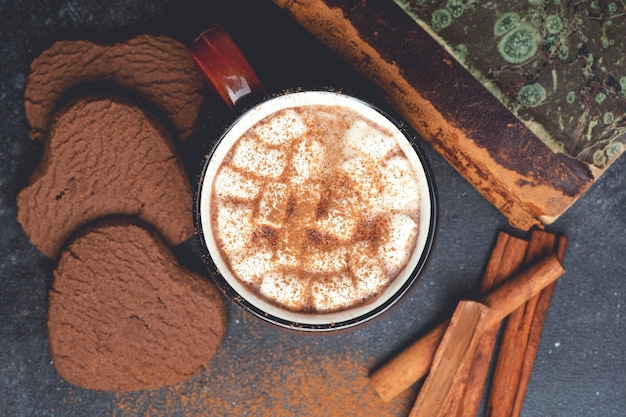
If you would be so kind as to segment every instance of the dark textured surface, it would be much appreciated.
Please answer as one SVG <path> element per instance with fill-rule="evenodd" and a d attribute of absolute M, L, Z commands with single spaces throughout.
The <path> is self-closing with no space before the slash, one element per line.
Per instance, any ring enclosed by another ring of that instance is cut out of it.
<path fill-rule="evenodd" d="M 16 220 L 16 195 L 39 160 L 42 144 L 29 139 L 22 104 L 23 90 L 29 64 L 42 50 L 60 38 L 118 40 L 143 32 L 161 32 L 187 43 L 211 21 L 221 22 L 240 45 L 271 91 L 294 86 L 331 85 L 353 91 L 382 105 L 366 83 L 317 44 L 315 40 L 268 1 L 92 1 L 0 1 L 0 114 L 0 216 L 1 228 L 0 289 L 0 416 L 109 416 L 140 415 L 127 408 L 121 411 L 118 397 L 76 388 L 59 379 L 50 361 L 45 330 L 47 298 L 54 263 L 41 255 L 28 241 Z M 626 158 L 622 158 L 568 211 L 549 230 L 565 234 L 570 241 L 564 264 L 568 272 L 558 284 L 547 320 L 522 416 L 622 416 L 626 414 L 626 311 L 626 188 Z M 424 143 L 432 164 L 439 189 L 441 216 L 437 245 L 424 277 L 390 313 L 362 328 L 318 338 L 279 331 L 247 315 L 229 303 L 229 330 L 222 349 L 211 366 L 218 368 L 224 363 L 241 363 L 241 369 L 251 368 L 260 349 L 290 352 L 305 348 L 314 353 L 329 356 L 356 350 L 356 358 L 369 368 L 383 360 L 424 330 L 442 314 L 451 312 L 458 298 L 471 294 L 477 283 L 498 230 L 508 230 L 506 219 Z M 203 126 L 193 140 L 181 146 L 191 176 L 197 174 L 202 153 L 224 123 L 228 112 L 210 97 L 205 108 Z M 201 270 L 192 241 L 176 251 L 191 267 Z M 136 397 L 145 410 L 165 404 L 150 394 Z M 245 382 L 263 391 L 264 375 L 252 380 Z M 180 408 L 169 415 L 193 415 L 190 411 Z M 221 387 L 212 387 L 209 377 L 200 377 L 218 394 Z M 219 415 L 204 407 L 203 415 Z M 279 367 L 286 356 L 274 363 Z M 244 341 L 255 340 L 256 346 Z"/>

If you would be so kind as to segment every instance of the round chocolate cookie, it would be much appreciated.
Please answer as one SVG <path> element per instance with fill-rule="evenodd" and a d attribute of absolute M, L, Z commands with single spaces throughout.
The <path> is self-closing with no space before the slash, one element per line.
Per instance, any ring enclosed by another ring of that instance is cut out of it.
<path fill-rule="evenodd" d="M 49 298 L 48 331 L 50 352 L 57 372 L 68 382 L 87 389 L 110 391 L 128 391 L 157 388 L 187 379 L 203 369 L 216 353 L 226 332 L 226 312 L 221 294 L 209 280 L 180 267 L 168 248 L 159 238 L 157 234 L 129 220 L 104 222 L 85 230 L 63 252 L 54 274 L 54 281 Z"/>

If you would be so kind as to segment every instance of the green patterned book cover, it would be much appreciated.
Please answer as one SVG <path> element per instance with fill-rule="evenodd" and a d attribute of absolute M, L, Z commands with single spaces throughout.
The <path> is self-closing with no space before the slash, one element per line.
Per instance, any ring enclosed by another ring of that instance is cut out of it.
<path fill-rule="evenodd" d="M 424 0 L 395 0 L 417 23 L 424 28 L 534 133 L 552 149 L 600 168 L 607 166 L 624 150 L 626 138 L 626 9 L 622 1 L 519 0 L 511 1 L 449 0 L 430 1 Z"/>

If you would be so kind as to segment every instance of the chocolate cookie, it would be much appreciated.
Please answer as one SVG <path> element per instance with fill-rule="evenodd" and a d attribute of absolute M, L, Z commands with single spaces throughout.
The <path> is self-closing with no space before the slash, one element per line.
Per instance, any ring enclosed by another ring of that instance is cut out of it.
<path fill-rule="evenodd" d="M 216 353 L 223 339 L 226 329 L 226 312 L 221 294 L 209 280 L 180 267 L 168 248 L 154 232 L 128 220 L 121 220 L 97 225 L 81 233 L 63 252 L 54 273 L 54 281 L 49 297 L 48 332 L 50 352 L 56 369 L 65 380 L 83 388 L 108 391 L 128 391 L 157 388 L 187 379 L 203 369 Z"/>
<path fill-rule="evenodd" d="M 182 139 L 188 138 L 196 129 L 199 111 L 203 98 L 203 83 L 185 47 L 177 41 L 168 37 L 159 35 L 141 35 L 128 41 L 108 46 L 97 45 L 85 40 L 65 40 L 56 42 L 33 61 L 25 89 L 25 108 L 27 120 L 31 127 L 31 138 L 43 139 L 52 119 L 54 113 L 66 92 L 82 84 L 108 82 L 132 91 L 147 100 L 167 116 Z"/>
<path fill-rule="evenodd" d="M 192 208 L 192 189 L 183 166 L 165 129 L 154 119 L 135 105 L 124 101 L 108 98 L 93 98 L 78 101 L 61 112 L 52 127 L 45 147 L 42 161 L 27 185 L 17 196 L 18 219 L 30 241 L 46 256 L 56 259 L 62 246 L 75 231 L 85 224 L 105 216 L 120 215 L 133 215 L 154 226 L 171 246 L 178 245 L 193 235 Z"/>

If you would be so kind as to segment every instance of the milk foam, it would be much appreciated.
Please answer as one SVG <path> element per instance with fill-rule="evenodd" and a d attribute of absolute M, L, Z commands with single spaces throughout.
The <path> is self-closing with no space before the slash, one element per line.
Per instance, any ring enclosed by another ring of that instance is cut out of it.
<path fill-rule="evenodd" d="M 228 167 L 223 167 L 217 176 L 215 182 L 215 191 L 218 197 L 223 200 L 229 200 L 227 199 L 250 201 L 256 198 L 260 190 L 260 184 L 256 181 L 247 177 L 241 173 Z"/>
<path fill-rule="evenodd" d="M 389 226 L 389 233 L 386 240 L 379 248 L 378 254 L 384 265 L 389 275 L 394 275 L 406 264 L 407 258 L 413 248 L 418 231 L 418 227 L 413 218 L 405 214 L 395 214 L 391 219 Z"/>
<path fill-rule="evenodd" d="M 379 207 L 383 212 L 388 210 L 409 213 L 418 211 L 420 197 L 419 184 L 415 180 L 415 174 L 413 169 L 406 158 L 392 157 L 379 166 L 381 175 L 381 183 L 382 189 L 380 195 Z"/>
<path fill-rule="evenodd" d="M 398 148 L 398 144 L 394 137 L 387 133 L 385 133 L 378 129 L 373 127 L 364 120 L 356 120 L 344 135 L 345 149 L 349 155 L 353 152 L 363 155 L 375 162 L 381 162 L 389 153 Z"/>
<path fill-rule="evenodd" d="M 307 289 L 309 284 L 309 280 L 304 280 L 295 275 L 285 274 L 278 272 L 268 273 L 264 278 L 259 290 L 264 296 L 277 303 L 292 309 L 298 310 L 304 308 L 306 304 Z"/>
<path fill-rule="evenodd" d="M 289 201 L 288 188 L 286 184 L 278 182 L 273 182 L 275 183 L 267 184 L 262 193 L 259 205 L 259 211 L 260 221 L 275 227 L 280 227 L 285 215 Z"/>
<path fill-rule="evenodd" d="M 354 303 L 355 299 L 353 279 L 349 276 L 344 274 L 337 274 L 318 280 L 312 281 L 310 292 L 314 309 L 321 312 L 328 311 L 334 311 L 341 308 L 348 307 Z"/>
<path fill-rule="evenodd" d="M 272 118 L 268 122 L 257 125 L 253 128 L 256 136 L 263 142 L 269 145 L 273 145 L 278 146 L 290 143 L 294 139 L 301 137 L 306 133 L 308 128 L 297 112 L 287 109 L 277 116 Z"/>
<path fill-rule="evenodd" d="M 285 153 L 279 149 L 271 148 L 255 141 L 247 139 L 239 142 L 236 148 L 232 159 L 232 163 L 234 167 L 242 171 L 265 177 L 276 178 L 281 175 L 285 167 L 286 163 Z M 226 187 L 226 184 L 221 185 Z"/>
<path fill-rule="evenodd" d="M 296 152 L 291 161 L 296 174 L 291 177 L 291 184 L 298 185 L 303 183 L 310 178 L 318 178 L 323 172 L 324 165 L 326 160 L 326 149 L 320 142 L 315 140 L 305 138 L 298 143 Z"/>
<path fill-rule="evenodd" d="M 411 263 L 417 262 L 415 254 L 425 243 L 419 239 L 420 223 L 424 216 L 421 198 L 425 186 L 423 173 L 417 165 L 404 136 L 364 117 L 347 106 L 316 104 L 267 111 L 245 127 L 234 127 L 232 147 L 216 151 L 222 163 L 214 168 L 215 176 L 209 197 L 203 195 L 203 207 L 211 213 L 203 216 L 204 228 L 212 231 L 217 247 L 221 248 L 217 263 L 219 270 L 228 269 L 243 286 L 234 283 L 238 292 L 249 291 L 261 297 L 256 301 L 272 312 L 272 304 L 294 312 L 311 312 L 332 313 L 373 302 L 382 292 L 394 290 L 396 277 Z"/>
<path fill-rule="evenodd" d="M 220 238 L 223 244 L 223 249 L 229 257 L 238 258 L 244 253 L 247 243 L 252 239 L 253 231 L 253 226 L 252 219 L 253 215 L 252 208 L 238 204 L 224 203 L 217 206 L 217 226 L 220 231 Z"/>

